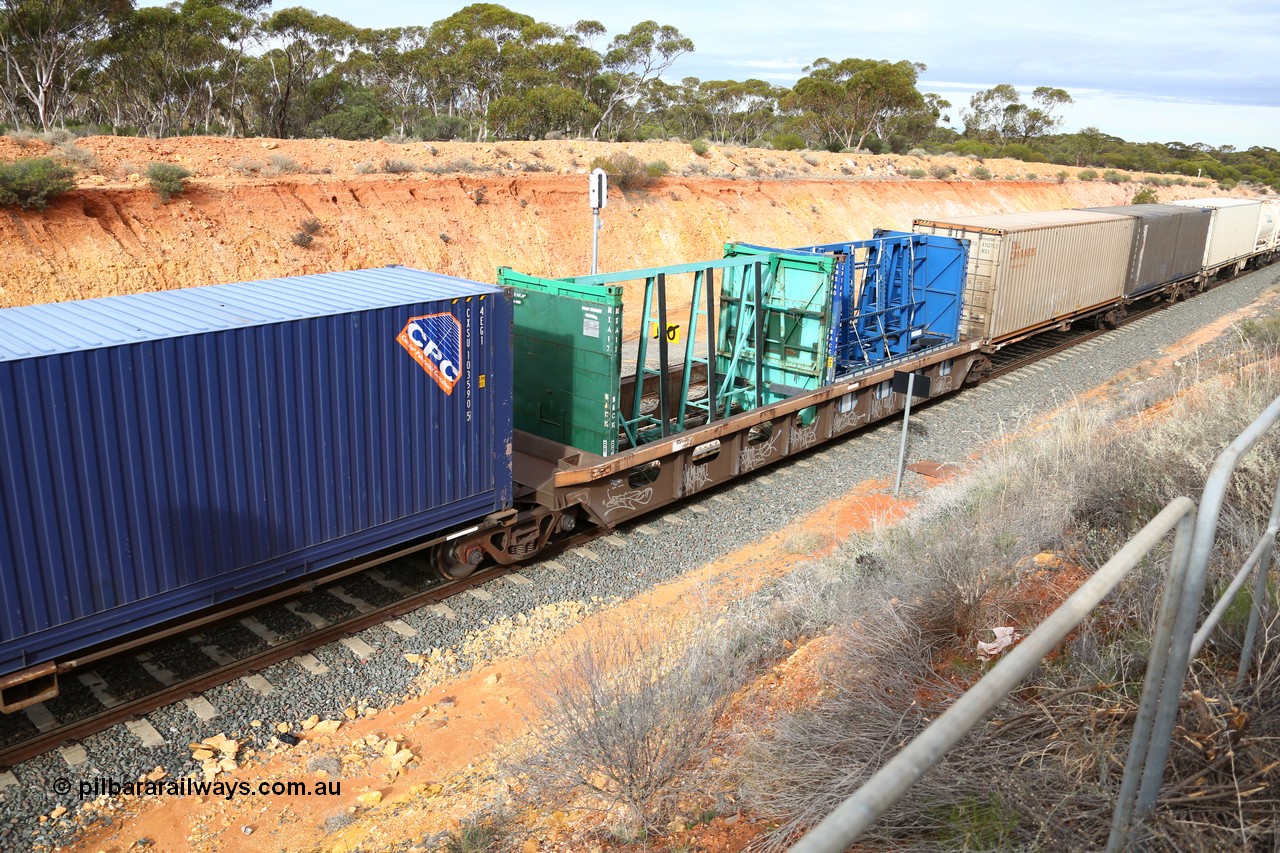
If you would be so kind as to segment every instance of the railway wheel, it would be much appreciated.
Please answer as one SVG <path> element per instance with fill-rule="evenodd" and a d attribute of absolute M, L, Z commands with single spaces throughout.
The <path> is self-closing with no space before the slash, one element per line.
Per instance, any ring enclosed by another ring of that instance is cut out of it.
<path fill-rule="evenodd" d="M 1124 306 L 1117 306 L 1101 315 L 1097 319 L 1097 328 L 1102 329 L 1116 329 L 1129 313 Z"/>
<path fill-rule="evenodd" d="M 460 543 L 455 545 L 441 545 L 434 549 L 433 557 L 436 569 L 445 578 L 451 580 L 465 579 L 475 572 L 484 559 L 484 550 L 478 543 Z"/>

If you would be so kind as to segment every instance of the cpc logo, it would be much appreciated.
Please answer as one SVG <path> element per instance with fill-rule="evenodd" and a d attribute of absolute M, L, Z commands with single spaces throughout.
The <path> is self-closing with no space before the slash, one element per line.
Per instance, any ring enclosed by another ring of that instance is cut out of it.
<path fill-rule="evenodd" d="M 452 314 L 442 313 L 411 318 L 396 339 L 402 346 L 435 381 L 446 394 L 450 394 L 460 377 L 463 355 L 461 325 Z"/>

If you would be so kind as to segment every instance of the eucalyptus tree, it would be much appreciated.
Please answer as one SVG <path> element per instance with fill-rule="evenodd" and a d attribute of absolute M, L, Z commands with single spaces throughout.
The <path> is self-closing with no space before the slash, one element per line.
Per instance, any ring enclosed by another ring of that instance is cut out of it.
<path fill-rule="evenodd" d="M 821 57 L 804 70 L 805 74 L 782 100 L 782 107 L 795 115 L 812 140 L 824 144 L 837 144 L 847 148 L 861 148 L 871 135 L 884 129 L 887 121 L 925 107 L 925 100 L 916 86 L 918 74 L 926 69 L 925 65 L 904 60 L 896 62 L 850 58 L 838 62 Z"/>
<path fill-rule="evenodd" d="M 257 25 L 252 13 L 269 4 L 269 0 L 186 0 L 161 7 L 144 7 L 124 17 L 101 46 L 102 68 L 95 83 L 95 110 L 114 126 L 131 125 L 155 137 L 200 129 L 208 134 L 220 118 L 228 127 L 234 124 L 234 111 L 244 53 Z"/>
<path fill-rule="evenodd" d="M 537 45 L 560 34 L 556 28 L 496 4 L 481 3 L 468 6 L 431 26 L 428 46 L 432 54 L 433 77 L 449 94 L 450 110 L 456 104 L 459 110 L 476 121 L 476 141 L 486 140 L 490 132 L 489 105 L 514 85 L 517 75 L 533 62 L 531 55 Z"/>
<path fill-rule="evenodd" d="M 551 132 L 580 132 L 599 116 L 599 109 L 586 94 L 601 65 L 600 55 L 582 44 L 576 33 L 557 31 L 558 35 L 533 41 L 504 77 L 501 94 L 490 102 L 489 116 L 492 127 L 499 136 L 537 138 Z"/>
<path fill-rule="evenodd" d="M 254 57 L 248 66 L 254 95 L 253 102 L 264 133 L 280 138 L 301 134 L 310 122 L 321 117 L 323 100 L 310 91 L 325 77 L 339 73 L 356 41 L 357 29 L 345 21 L 300 7 L 292 7 L 277 11 L 262 22 L 262 31 L 269 49 L 260 56 Z"/>
<path fill-rule="evenodd" d="M 777 104 L 783 90 L 759 79 L 748 79 L 744 81 L 727 80 L 702 82 L 698 87 L 710 124 L 710 134 L 720 143 L 739 142 L 746 144 L 764 134 L 777 119 Z"/>
<path fill-rule="evenodd" d="M 633 110 L 641 114 L 646 123 L 661 131 L 663 135 L 677 135 L 690 140 L 706 135 L 711 125 L 710 114 L 699 87 L 702 81 L 698 77 L 689 76 L 682 79 L 679 84 L 671 84 L 659 79 L 653 79 L 647 84 L 633 106 Z"/>
<path fill-rule="evenodd" d="M 430 30 L 426 27 L 412 26 L 384 29 L 360 30 L 356 37 L 356 50 L 352 53 L 347 66 L 348 76 L 371 93 L 375 103 L 387 115 L 393 117 L 397 133 L 403 136 L 428 108 L 430 95 L 428 68 L 431 60 L 429 45 Z"/>
<path fill-rule="evenodd" d="M 1029 143 L 1032 139 L 1046 135 L 1061 125 L 1063 120 L 1055 111 L 1074 102 L 1064 89 L 1045 86 L 1037 87 L 1032 94 L 1032 104 L 1023 103 L 1020 93 L 1011 84 L 1003 83 L 989 89 L 980 91 L 971 97 L 969 109 L 962 114 L 966 135 L 989 141 Z"/>
<path fill-rule="evenodd" d="M 952 107 L 951 103 L 937 94 L 925 92 L 922 96 L 922 101 L 916 106 L 888 114 L 876 127 L 876 135 L 899 154 L 910 148 L 931 141 L 949 141 L 959 134 L 944 127 L 951 119 L 945 112 Z"/>
<path fill-rule="evenodd" d="M 47 131 L 61 119 L 85 82 L 96 50 L 113 26 L 133 10 L 133 0 L 0 0 L 0 58 L 3 62 L 9 113 L 17 125 L 25 116 Z"/>
<path fill-rule="evenodd" d="M 643 92 L 649 82 L 658 78 L 670 68 L 679 57 L 694 50 L 693 42 L 681 34 L 677 28 L 648 20 L 635 25 L 629 32 L 615 36 L 604 55 L 600 103 L 601 113 L 591 131 L 591 137 L 596 139 L 620 106 L 634 102 Z"/>

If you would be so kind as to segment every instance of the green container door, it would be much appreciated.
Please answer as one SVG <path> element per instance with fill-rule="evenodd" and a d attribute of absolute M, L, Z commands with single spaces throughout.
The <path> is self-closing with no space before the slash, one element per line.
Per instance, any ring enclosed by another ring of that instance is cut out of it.
<path fill-rule="evenodd" d="M 514 289 L 514 427 L 604 457 L 618 452 L 622 319 L 622 286 L 580 285 L 529 276 L 504 268 L 499 270 L 498 284 Z"/>

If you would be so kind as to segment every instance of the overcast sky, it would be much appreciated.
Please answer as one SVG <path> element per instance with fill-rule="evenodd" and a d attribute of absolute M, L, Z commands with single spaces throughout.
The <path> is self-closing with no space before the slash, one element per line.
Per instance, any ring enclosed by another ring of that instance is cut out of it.
<path fill-rule="evenodd" d="M 612 35 L 648 18 L 674 26 L 695 42 L 695 52 L 682 58 L 667 76 L 674 82 L 688 75 L 708 79 L 759 79 L 790 86 L 816 57 L 908 60 L 927 64 L 919 87 L 950 99 L 952 126 L 960 127 L 959 113 L 974 92 L 1006 81 L 1028 96 L 1040 85 L 1065 88 L 1077 101 L 1064 111 L 1064 131 L 1092 125 L 1128 140 L 1280 147 L 1280 4 L 1270 0 L 1140 0 L 1083 0 L 1053 5 L 1005 0 L 977 3 L 918 0 L 892 3 L 814 2 L 792 4 L 775 0 L 742 0 L 732 3 L 651 0 L 643 5 L 574 3 L 567 0 L 514 0 L 504 6 L 565 28 L 585 17 L 602 21 Z M 465 6 L 402 0 L 317 0 L 301 3 L 276 0 L 273 9 L 300 4 L 366 28 L 429 24 Z"/>

